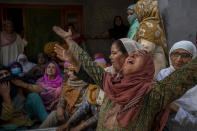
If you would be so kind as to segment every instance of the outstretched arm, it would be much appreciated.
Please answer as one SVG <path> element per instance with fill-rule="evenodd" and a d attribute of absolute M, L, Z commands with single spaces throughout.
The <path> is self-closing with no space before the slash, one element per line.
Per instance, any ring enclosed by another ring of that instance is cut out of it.
<path fill-rule="evenodd" d="M 71 31 L 67 32 L 62 29 L 59 27 L 53 27 L 53 29 L 56 33 L 58 35 L 64 39 L 69 47 L 69 50 L 78 62 L 80 62 L 84 69 L 87 73 L 95 82 L 98 85 L 102 88 L 104 86 L 102 86 L 103 81 L 104 69 L 99 66 L 94 62 L 93 62 L 91 58 L 87 53 L 88 52 L 83 51 L 83 49 L 78 46 L 72 39 L 71 35 L 72 35 Z M 55 52 L 56 52 L 58 57 L 66 57 L 65 50 L 64 50 L 57 45 L 55 47 Z"/>
<path fill-rule="evenodd" d="M 158 105 L 160 109 L 164 109 L 166 106 L 167 105 L 171 103 L 175 100 L 182 96 L 187 90 L 193 87 L 197 84 L 197 58 L 196 58 L 193 60 L 188 64 L 182 68 L 177 70 L 163 80 L 156 83 L 153 87 L 151 94 L 152 99 L 155 106 Z"/>

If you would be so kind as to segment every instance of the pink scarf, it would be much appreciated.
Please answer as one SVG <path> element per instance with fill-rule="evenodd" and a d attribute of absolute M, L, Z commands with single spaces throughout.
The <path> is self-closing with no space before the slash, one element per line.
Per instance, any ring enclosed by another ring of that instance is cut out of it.
<path fill-rule="evenodd" d="M 44 76 L 39 79 L 39 82 L 43 82 L 47 84 L 47 85 L 51 87 L 56 88 L 60 86 L 61 86 L 61 84 L 63 80 L 63 79 L 60 75 L 60 69 L 56 63 L 57 62 L 49 62 L 46 67 L 45 70 Z M 50 63 L 51 63 L 55 64 L 56 68 L 56 72 L 55 79 L 54 80 L 50 80 L 47 75 L 47 68 Z"/>
<path fill-rule="evenodd" d="M 39 86 L 42 90 L 42 92 L 40 94 L 41 98 L 42 97 L 44 104 L 45 105 L 47 110 L 49 111 L 53 108 L 54 109 L 51 104 L 55 105 L 54 102 L 58 99 L 60 94 L 61 94 L 61 90 L 62 88 L 61 86 L 63 79 L 60 75 L 60 70 L 58 66 L 55 62 L 49 62 L 46 67 L 45 70 L 44 76 L 38 80 L 38 84 Z M 56 65 L 56 73 L 55 78 L 54 80 L 50 80 L 47 75 L 47 68 L 50 63 L 52 63 Z"/>
<path fill-rule="evenodd" d="M 153 85 L 152 81 L 154 74 L 154 64 L 152 58 L 150 54 L 147 53 L 143 56 L 144 64 L 140 70 L 136 72 L 130 74 L 126 76 L 121 76 L 117 77 L 116 78 L 117 74 L 113 75 L 109 73 L 105 73 L 103 87 L 104 85 L 104 90 L 106 94 L 113 102 L 117 103 L 121 106 L 116 118 L 120 127 L 125 127 L 129 125 L 138 115 L 141 109 L 144 99 L 147 94 L 149 94 L 152 89 L 152 85 Z M 132 54 L 128 57 L 130 57 L 134 54 Z"/>

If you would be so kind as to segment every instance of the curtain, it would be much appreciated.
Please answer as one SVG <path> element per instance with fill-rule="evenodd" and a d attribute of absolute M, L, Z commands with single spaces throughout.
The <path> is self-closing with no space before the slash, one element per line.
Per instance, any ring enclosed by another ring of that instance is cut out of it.
<path fill-rule="evenodd" d="M 41 52 L 43 52 L 45 44 L 51 41 L 57 41 L 61 42 L 61 40 L 52 30 L 52 28 L 54 25 L 61 26 L 61 9 L 49 9 L 44 8 L 44 9 L 33 8 L 31 9 L 25 9 L 24 12 L 25 26 L 26 32 L 26 36 L 28 43 L 27 50 L 27 54 L 28 58 L 35 62 L 37 62 L 37 54 Z"/>

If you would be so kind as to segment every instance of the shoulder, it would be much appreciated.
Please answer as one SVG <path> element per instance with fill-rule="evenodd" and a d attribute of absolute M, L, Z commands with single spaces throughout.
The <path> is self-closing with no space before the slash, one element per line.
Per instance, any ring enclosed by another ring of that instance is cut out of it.
<path fill-rule="evenodd" d="M 169 67 L 164 69 L 163 69 L 158 73 L 157 78 L 158 81 L 162 80 L 173 72 L 175 70 L 171 67 Z"/>

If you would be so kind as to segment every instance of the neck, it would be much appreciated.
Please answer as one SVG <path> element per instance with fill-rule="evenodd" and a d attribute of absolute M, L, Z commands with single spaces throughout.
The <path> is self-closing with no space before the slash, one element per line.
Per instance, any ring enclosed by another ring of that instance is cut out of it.
<path fill-rule="evenodd" d="M 55 78 L 55 76 L 53 74 L 52 76 L 48 76 L 48 77 L 50 80 L 54 80 Z"/>

